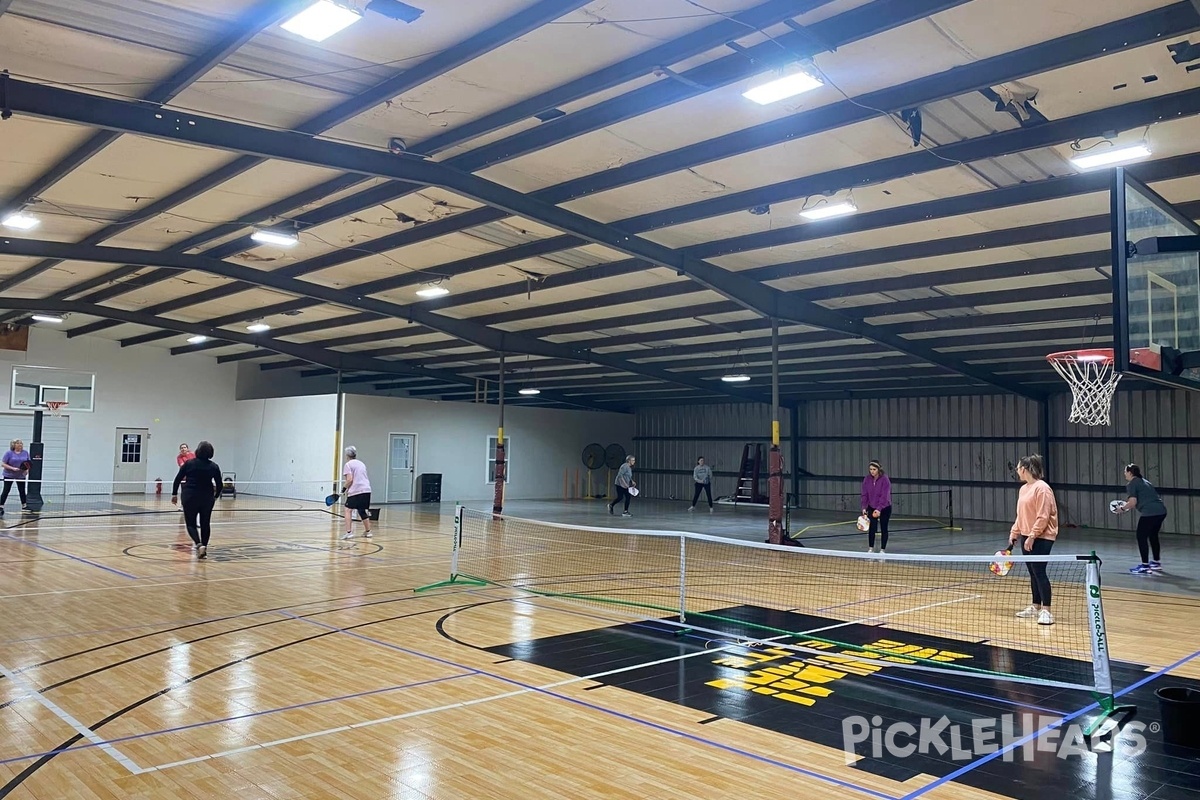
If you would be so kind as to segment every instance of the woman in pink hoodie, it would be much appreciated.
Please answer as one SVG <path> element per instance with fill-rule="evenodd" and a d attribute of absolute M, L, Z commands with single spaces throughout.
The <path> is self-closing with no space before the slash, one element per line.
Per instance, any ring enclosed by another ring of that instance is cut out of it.
<path fill-rule="evenodd" d="M 883 470 L 880 462 L 874 460 L 869 463 L 868 475 L 864 478 L 861 491 L 861 500 L 862 514 L 869 517 L 868 544 L 868 552 L 874 552 L 877 529 L 881 533 L 879 553 L 886 552 L 888 537 L 888 526 L 892 510 L 891 491 L 890 480 Z"/>

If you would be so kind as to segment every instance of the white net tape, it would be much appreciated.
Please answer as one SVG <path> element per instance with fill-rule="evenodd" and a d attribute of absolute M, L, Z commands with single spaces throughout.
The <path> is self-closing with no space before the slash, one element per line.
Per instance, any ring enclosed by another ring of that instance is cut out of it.
<path fill-rule="evenodd" d="M 1122 375 L 1116 371 L 1111 358 L 1090 356 L 1080 357 L 1074 354 L 1052 355 L 1049 360 L 1053 367 L 1072 389 L 1073 399 L 1069 422 L 1092 426 L 1111 425 L 1110 417 L 1113 395 Z"/>

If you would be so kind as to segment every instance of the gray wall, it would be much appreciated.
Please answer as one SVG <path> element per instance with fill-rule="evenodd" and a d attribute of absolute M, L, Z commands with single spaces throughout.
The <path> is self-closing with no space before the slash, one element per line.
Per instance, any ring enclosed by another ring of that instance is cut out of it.
<path fill-rule="evenodd" d="M 977 395 L 952 397 L 819 401 L 802 405 L 799 466 L 801 470 L 801 506 L 856 512 L 859 486 L 869 460 L 879 458 L 894 481 L 898 513 L 943 517 L 952 491 L 955 519 L 1008 521 L 1014 512 L 1017 484 L 1010 470 L 1020 456 L 1038 451 L 1038 403 L 1007 395 Z M 1123 466 L 1131 460 L 1140 464 L 1149 480 L 1160 488 L 1170 513 L 1164 531 L 1191 533 L 1200 519 L 1200 492 L 1194 488 L 1200 477 L 1200 393 L 1165 391 L 1120 391 L 1114 402 L 1112 427 L 1094 428 L 1068 423 L 1070 394 L 1054 395 L 1049 402 L 1049 477 L 1059 501 L 1061 519 L 1068 525 L 1130 529 L 1134 516 L 1115 518 L 1107 512 L 1107 501 L 1123 495 Z M 699 453 L 716 462 L 718 492 L 731 493 L 735 475 L 743 443 L 769 440 L 769 408 L 758 403 L 642 408 L 637 413 L 635 447 L 648 497 L 679 496 L 690 489 L 690 479 L 684 474 Z M 783 453 L 790 472 L 789 414 L 785 410 Z"/>

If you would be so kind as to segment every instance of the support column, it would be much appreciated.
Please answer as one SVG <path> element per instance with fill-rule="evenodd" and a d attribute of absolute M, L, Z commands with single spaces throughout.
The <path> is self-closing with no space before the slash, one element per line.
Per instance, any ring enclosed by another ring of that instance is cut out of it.
<path fill-rule="evenodd" d="M 42 489 L 44 459 L 43 426 L 44 410 L 40 407 L 34 407 L 32 439 L 28 445 L 30 468 L 23 480 L 27 480 L 27 509 L 35 513 L 40 512 L 44 504 Z"/>
<path fill-rule="evenodd" d="M 778 320 L 771 319 L 772 341 L 772 440 L 769 458 L 768 486 L 769 490 L 768 543 L 778 545 L 783 543 L 783 462 L 780 444 L 779 381 L 779 329 Z"/>
<path fill-rule="evenodd" d="M 499 409 L 499 418 L 496 451 L 495 478 L 495 490 L 493 506 L 493 513 L 499 515 L 503 510 L 504 488 L 506 473 L 506 455 L 504 443 L 505 379 L 505 354 L 501 351 L 499 363 L 498 397 Z"/>
<path fill-rule="evenodd" d="M 1050 445 L 1049 441 L 1050 433 L 1050 426 L 1049 411 L 1050 401 L 1048 398 L 1038 402 L 1038 445 L 1040 454 L 1042 455 L 1046 479 L 1049 483 L 1052 472 L 1050 456 Z"/>

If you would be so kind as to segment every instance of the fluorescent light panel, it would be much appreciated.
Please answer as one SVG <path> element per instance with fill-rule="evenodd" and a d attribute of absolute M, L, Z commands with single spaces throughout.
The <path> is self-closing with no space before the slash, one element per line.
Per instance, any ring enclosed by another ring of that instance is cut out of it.
<path fill-rule="evenodd" d="M 732 374 L 726 375 L 721 378 L 722 381 L 728 383 L 742 383 L 747 382 L 751 379 L 749 375 L 738 373 L 740 374 Z"/>
<path fill-rule="evenodd" d="M 521 395 L 529 396 L 538 395 L 541 393 L 539 389 L 533 388 L 522 388 L 517 392 Z"/>
<path fill-rule="evenodd" d="M 448 289 L 439 285 L 435 285 L 421 289 L 416 292 L 417 295 L 424 298 L 433 298 L 445 296 L 450 293 Z"/>
<path fill-rule="evenodd" d="M 284 247 L 293 247 L 299 243 L 299 239 L 298 234 L 290 232 L 273 230 L 256 230 L 251 235 L 251 239 L 256 242 L 262 244 L 266 244 Z"/>
<path fill-rule="evenodd" d="M 823 86 L 822 81 L 801 70 L 796 71 L 750 89 L 743 93 L 743 97 L 759 104 L 766 105 L 810 91 Z"/>
<path fill-rule="evenodd" d="M 1077 169 L 1088 169 L 1122 163 L 1148 157 L 1152 154 L 1148 146 L 1144 141 L 1133 145 L 1108 149 L 1098 152 L 1081 155 L 1071 158 L 1071 162 Z"/>
<path fill-rule="evenodd" d="M 841 202 L 821 205 L 800 212 L 801 217 L 811 220 L 819 220 L 828 218 L 856 213 L 858 209 L 854 203 L 850 201 Z"/>
<path fill-rule="evenodd" d="M 63 322 L 63 318 L 58 316 L 43 314 L 34 314 L 30 316 L 34 321 L 55 324 L 60 324 Z"/>
<path fill-rule="evenodd" d="M 40 222 L 36 217 L 18 212 L 5 217 L 0 224 L 8 228 L 18 230 L 31 230 L 39 226 Z"/>
<path fill-rule="evenodd" d="M 200 344 L 204 343 L 208 341 L 208 337 L 203 335 L 196 335 L 188 338 L 187 341 L 190 344 Z"/>
<path fill-rule="evenodd" d="M 257 322 L 258 323 L 253 323 L 247 326 L 246 330 L 253 333 L 264 332 L 270 330 L 271 326 L 265 323 Z"/>
<path fill-rule="evenodd" d="M 355 10 L 328 0 L 318 0 L 314 4 L 282 23 L 281 27 L 292 33 L 315 42 L 321 42 L 363 18 L 362 14 Z"/>

